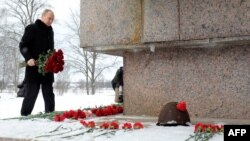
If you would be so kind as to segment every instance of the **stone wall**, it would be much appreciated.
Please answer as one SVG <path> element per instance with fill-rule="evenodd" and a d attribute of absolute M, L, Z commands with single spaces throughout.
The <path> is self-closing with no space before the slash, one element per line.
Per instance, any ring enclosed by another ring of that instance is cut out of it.
<path fill-rule="evenodd" d="M 150 115 L 154 116 L 158 115 L 161 108 L 165 104 L 172 101 L 180 101 L 185 100 L 191 117 L 218 118 L 225 118 L 246 119 L 250 119 L 250 101 L 249 97 L 250 91 L 250 47 L 228 47 L 224 48 L 205 48 L 183 49 L 167 49 L 157 50 L 153 53 L 147 52 L 129 53 L 124 56 L 124 81 L 125 97 L 124 101 L 125 107 L 125 114 L 132 115 Z"/>
<path fill-rule="evenodd" d="M 140 42 L 141 28 L 141 1 L 137 0 L 82 0 L 81 3 L 81 47 L 95 46 L 99 46 L 123 44 L 127 44 L 129 43 L 134 44 Z"/>
<path fill-rule="evenodd" d="M 249 36 L 250 34 L 250 0 L 178 0 L 90 0 L 81 0 L 81 46 L 86 48 L 90 47 L 99 49 L 97 48 L 108 46 L 119 47 L 119 45 L 132 45 L 137 44 L 142 45 L 146 43 L 173 41 L 194 40 L 218 38 Z M 129 47 L 133 48 L 133 46 L 126 46 Z"/>
<path fill-rule="evenodd" d="M 187 102 L 191 117 L 250 119 L 250 114 L 249 110 L 250 106 L 250 30 L 250 0 L 81 0 L 81 46 L 87 50 L 122 56 L 124 57 L 124 106 L 125 114 L 130 115 L 148 115 L 157 116 L 162 106 L 167 102 L 185 100 Z"/>

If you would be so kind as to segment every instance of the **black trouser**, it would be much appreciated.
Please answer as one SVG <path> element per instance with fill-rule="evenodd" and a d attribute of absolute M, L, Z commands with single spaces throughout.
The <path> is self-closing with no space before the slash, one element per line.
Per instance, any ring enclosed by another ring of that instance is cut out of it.
<path fill-rule="evenodd" d="M 55 101 L 54 96 L 52 83 L 26 83 L 26 95 L 23 100 L 21 111 L 21 115 L 25 116 L 30 115 L 34 107 L 38 95 L 40 88 L 40 84 L 42 88 L 43 99 L 44 97 L 45 111 L 46 113 L 51 112 L 53 112 L 55 108 Z"/>

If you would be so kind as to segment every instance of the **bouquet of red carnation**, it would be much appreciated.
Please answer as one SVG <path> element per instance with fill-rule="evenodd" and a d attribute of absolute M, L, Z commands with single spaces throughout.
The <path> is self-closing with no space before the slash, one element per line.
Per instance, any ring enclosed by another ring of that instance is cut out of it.
<path fill-rule="evenodd" d="M 224 125 L 216 125 L 210 124 L 199 123 L 195 124 L 194 134 L 190 135 L 190 137 L 184 141 L 194 140 L 197 141 L 208 141 L 212 138 L 213 138 L 214 135 L 223 133 L 224 131 Z"/>
<path fill-rule="evenodd" d="M 63 70 L 64 62 L 64 58 L 62 50 L 60 49 L 57 50 L 57 52 L 55 49 L 51 50 L 50 50 L 46 53 L 40 54 L 37 60 L 36 61 L 36 66 L 38 66 L 38 72 L 44 75 L 49 72 L 53 73 L 57 73 L 62 71 Z M 28 66 L 27 65 L 25 61 L 23 63 L 22 61 L 19 65 L 20 68 Z"/>
<path fill-rule="evenodd" d="M 49 50 L 47 54 L 40 54 L 38 60 L 37 59 L 36 64 L 38 67 L 38 72 L 44 75 L 49 72 L 53 73 L 57 73 L 62 71 L 63 70 L 64 62 L 64 58 L 63 53 L 61 49 L 57 49 L 59 50 L 57 52 L 54 48 L 54 50 Z"/>

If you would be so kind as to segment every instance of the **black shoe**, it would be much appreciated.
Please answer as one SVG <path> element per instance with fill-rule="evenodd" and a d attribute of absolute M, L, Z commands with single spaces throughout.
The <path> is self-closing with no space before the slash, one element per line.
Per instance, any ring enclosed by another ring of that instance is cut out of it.
<path fill-rule="evenodd" d="M 25 114 L 21 113 L 21 116 L 28 116 L 30 114 Z"/>

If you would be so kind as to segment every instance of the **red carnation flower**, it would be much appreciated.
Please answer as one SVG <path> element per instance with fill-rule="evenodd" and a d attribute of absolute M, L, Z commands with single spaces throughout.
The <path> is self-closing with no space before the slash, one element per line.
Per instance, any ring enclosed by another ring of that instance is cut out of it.
<path fill-rule="evenodd" d="M 124 123 L 122 127 L 122 129 L 131 129 L 132 128 L 132 124 L 130 123 Z"/>
<path fill-rule="evenodd" d="M 80 120 L 80 122 L 83 126 L 87 127 L 88 126 L 88 122 L 87 122 L 84 120 Z"/>
<path fill-rule="evenodd" d="M 102 108 L 100 108 L 95 112 L 97 113 L 95 113 L 97 117 L 104 116 L 105 114 Z"/>
<path fill-rule="evenodd" d="M 101 122 L 100 128 L 107 129 L 109 128 L 109 123 L 107 122 L 103 122 L 102 124 Z"/>
<path fill-rule="evenodd" d="M 106 114 L 107 115 L 112 115 L 112 108 L 108 107 L 107 106 L 104 110 L 104 111 Z"/>
<path fill-rule="evenodd" d="M 63 116 L 66 118 L 68 118 L 68 119 L 73 117 L 72 112 L 68 111 L 64 111 L 66 112 L 63 112 Z"/>
<path fill-rule="evenodd" d="M 53 73 L 57 73 L 63 71 L 64 62 L 64 58 L 63 53 L 61 49 L 58 49 L 58 51 L 54 50 L 49 50 L 47 54 L 40 54 L 38 60 L 37 59 L 36 63 L 38 67 L 38 72 L 44 75 L 49 72 Z"/>
<path fill-rule="evenodd" d="M 84 126 L 88 128 L 95 128 L 95 122 L 93 121 L 89 121 L 89 122 L 82 120 L 80 120 L 80 123 Z"/>
<path fill-rule="evenodd" d="M 118 113 L 123 113 L 123 107 L 119 106 L 117 107 Z"/>
<path fill-rule="evenodd" d="M 59 122 L 60 122 L 64 121 L 65 117 L 62 115 L 56 114 L 54 118 L 54 121 Z"/>
<path fill-rule="evenodd" d="M 112 114 L 114 115 L 119 113 L 118 109 L 116 108 L 112 108 Z"/>
<path fill-rule="evenodd" d="M 194 132 L 211 132 L 215 133 L 223 131 L 223 127 L 224 129 L 223 125 L 214 125 L 201 123 L 197 123 L 196 125 L 195 123 L 195 127 Z"/>
<path fill-rule="evenodd" d="M 96 111 L 99 109 L 96 108 L 92 108 L 91 111 L 93 114 L 96 114 Z"/>
<path fill-rule="evenodd" d="M 116 122 L 114 121 L 110 123 L 110 129 L 119 129 L 119 124 Z"/>
<path fill-rule="evenodd" d="M 134 129 L 139 129 L 144 128 L 143 124 L 140 122 L 135 122 L 133 126 Z"/>
<path fill-rule="evenodd" d="M 88 125 L 87 127 L 91 128 L 95 128 L 95 122 L 94 121 L 90 121 L 89 120 Z"/>
<path fill-rule="evenodd" d="M 176 106 L 177 109 L 184 112 L 186 111 L 186 102 L 184 101 L 180 101 L 182 102 L 179 102 Z"/>

